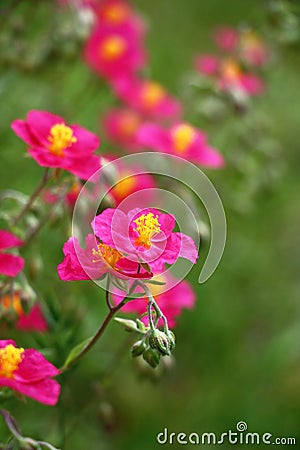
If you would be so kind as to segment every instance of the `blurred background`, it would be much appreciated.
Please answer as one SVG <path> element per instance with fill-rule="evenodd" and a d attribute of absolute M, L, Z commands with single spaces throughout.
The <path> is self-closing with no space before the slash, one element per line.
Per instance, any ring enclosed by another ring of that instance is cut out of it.
<path fill-rule="evenodd" d="M 275 437 L 296 437 L 300 446 L 300 387 L 299 218 L 299 121 L 300 113 L 299 80 L 300 58 L 299 45 L 280 45 L 274 40 L 274 56 L 266 76 L 266 93 L 253 101 L 257 119 L 267 121 L 268 134 L 280 147 L 279 159 L 280 175 L 272 185 L 257 189 L 249 207 L 243 208 L 245 184 L 234 182 L 230 167 L 217 172 L 206 171 L 216 186 L 224 204 L 228 223 L 228 237 L 224 255 L 215 274 L 203 286 L 197 283 L 199 266 L 187 276 L 198 294 L 194 311 L 185 311 L 179 319 L 176 330 L 177 342 L 174 366 L 159 373 L 140 367 L 128 356 L 132 337 L 112 322 L 103 339 L 78 367 L 61 377 L 63 392 L 59 404 L 52 408 L 27 400 L 26 404 L 10 400 L 4 405 L 17 419 L 25 435 L 45 439 L 63 449 L 113 449 L 148 450 L 160 447 L 155 436 L 165 428 L 172 432 L 220 433 L 235 429 L 238 421 L 246 421 L 250 432 L 270 433 Z M 25 117 L 28 110 L 37 109 L 52 111 L 101 135 L 99 116 L 115 101 L 109 89 L 82 61 L 80 37 L 69 26 L 69 13 L 53 8 L 52 2 L 2 0 L 0 33 L 1 65 L 0 83 L 1 139 L 0 189 L 17 189 L 29 195 L 41 178 L 42 170 L 31 158 L 26 158 L 24 144 L 9 130 L 12 120 Z M 131 3 L 145 18 L 149 28 L 146 40 L 150 58 L 149 75 L 167 87 L 173 95 L 183 98 L 182 85 L 197 53 L 208 53 L 216 49 L 211 37 L 216 26 L 249 23 L 263 31 L 268 3 L 261 0 L 244 1 L 232 0 L 189 1 L 169 0 L 158 2 L 142 0 Z M 30 279 L 37 263 L 44 259 L 43 267 L 34 278 L 35 287 L 56 320 L 55 333 L 47 337 L 14 332 L 12 337 L 22 346 L 47 347 L 45 354 L 59 365 L 65 358 L 65 350 L 93 332 L 106 312 L 102 292 L 89 282 L 64 283 L 57 278 L 56 266 L 62 259 L 62 245 L 70 233 L 65 223 L 53 222 L 43 229 L 30 252 L 26 249 L 23 254 L 29 258 L 25 272 Z M 207 123 L 186 104 L 185 108 L 188 119 L 206 131 L 212 144 L 230 159 L 230 128 L 218 130 L 218 124 Z M 247 171 L 247 180 L 255 181 L 256 171 Z M 0 437 L 6 438 L 6 429 L 0 420 Z M 108 144 L 103 139 L 101 151 L 108 152 Z M 239 200 L 238 207 L 233 202 L 233 189 Z M 200 255 L 203 262 L 207 249 L 207 242 Z M 8 337 L 7 330 L 1 329 L 1 337 Z M 259 173 L 269 170 L 262 165 Z M 238 114 L 232 121 L 240 122 Z M 178 443 L 169 447 L 180 448 Z M 52 47 L 49 51 L 49 35 Z"/>

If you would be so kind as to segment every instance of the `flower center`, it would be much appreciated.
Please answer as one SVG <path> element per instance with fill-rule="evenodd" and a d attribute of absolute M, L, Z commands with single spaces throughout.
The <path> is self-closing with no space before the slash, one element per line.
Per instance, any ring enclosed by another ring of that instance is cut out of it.
<path fill-rule="evenodd" d="M 222 75 L 225 79 L 226 81 L 233 82 L 238 81 L 240 77 L 241 73 L 240 67 L 239 66 L 236 62 L 231 60 L 228 60 L 223 63 L 222 70 Z"/>
<path fill-rule="evenodd" d="M 120 123 L 119 125 L 121 133 L 129 137 L 133 136 L 137 129 L 139 125 L 140 121 L 139 117 L 134 113 L 130 112 L 125 114 L 120 117 Z"/>
<path fill-rule="evenodd" d="M 62 124 L 57 124 L 53 126 L 50 130 L 50 135 L 48 136 L 48 140 L 50 143 L 49 149 L 51 153 L 55 155 L 60 157 L 64 156 L 64 150 L 69 147 L 74 143 L 77 142 L 77 138 L 73 134 L 73 130 L 69 127 L 61 123 Z"/>
<path fill-rule="evenodd" d="M 136 227 L 134 230 L 139 236 L 135 239 L 135 246 L 142 246 L 146 249 L 150 248 L 152 244 L 151 239 L 154 235 L 160 232 L 161 226 L 158 220 L 158 215 L 154 216 L 154 213 L 142 214 L 141 216 L 134 220 Z"/>
<path fill-rule="evenodd" d="M 12 295 L 8 294 L 3 296 L 0 300 L 0 306 L 2 306 L 5 310 L 9 310 L 11 308 L 15 311 L 18 316 L 22 315 L 24 312 L 22 307 L 21 302 L 20 294 L 16 292 Z"/>
<path fill-rule="evenodd" d="M 123 256 L 120 252 L 113 248 L 105 244 L 101 243 L 97 245 L 97 250 L 92 248 L 92 252 L 94 256 L 98 256 L 100 258 L 92 261 L 94 262 L 105 261 L 110 267 L 114 268 L 119 260 L 119 259 L 123 257 Z"/>
<path fill-rule="evenodd" d="M 152 108 L 156 106 L 162 101 L 166 94 L 164 88 L 160 85 L 158 83 L 152 82 L 147 82 L 143 85 L 142 92 L 142 101 L 144 105 L 148 108 Z"/>
<path fill-rule="evenodd" d="M 109 5 L 103 10 L 103 16 L 104 20 L 110 23 L 115 25 L 120 24 L 126 20 L 129 14 L 129 9 L 128 5 L 116 2 L 115 4 Z"/>
<path fill-rule="evenodd" d="M 171 131 L 171 133 L 172 137 L 174 146 L 176 151 L 179 153 L 184 153 L 194 141 L 196 136 L 196 133 L 193 127 L 187 124 L 181 124 L 177 126 Z"/>
<path fill-rule="evenodd" d="M 131 193 L 136 186 L 137 185 L 137 181 L 136 176 L 127 174 L 123 173 L 125 174 L 122 174 L 122 179 L 113 187 L 112 192 L 113 194 L 119 201 L 123 199 Z"/>
<path fill-rule="evenodd" d="M 125 40 L 119 36 L 110 36 L 102 42 L 100 49 L 100 54 L 103 59 L 108 60 L 114 60 L 120 57 L 126 51 L 127 45 Z"/>
<path fill-rule="evenodd" d="M 13 373 L 18 369 L 19 365 L 22 360 L 24 349 L 14 347 L 11 343 L 4 348 L 0 349 L 0 377 L 13 378 Z"/>

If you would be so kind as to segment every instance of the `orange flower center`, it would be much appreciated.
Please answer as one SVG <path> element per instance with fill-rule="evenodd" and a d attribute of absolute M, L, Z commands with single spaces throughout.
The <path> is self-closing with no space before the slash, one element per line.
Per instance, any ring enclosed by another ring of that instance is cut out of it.
<path fill-rule="evenodd" d="M 14 347 L 11 343 L 4 348 L 0 349 L 0 377 L 13 378 L 14 373 L 18 368 L 21 361 L 22 361 L 24 349 Z"/>
<path fill-rule="evenodd" d="M 161 226 L 158 220 L 158 215 L 154 216 L 154 213 L 142 214 L 141 216 L 134 220 L 136 227 L 134 230 L 139 236 L 135 239 L 135 246 L 144 246 L 145 249 L 149 249 L 152 245 L 151 238 L 155 235 L 160 232 Z"/>
<path fill-rule="evenodd" d="M 166 93 L 163 87 L 159 84 L 155 82 L 146 82 L 143 86 L 141 95 L 143 104 L 148 108 L 153 108 L 157 106 L 164 98 L 166 94 Z"/>
<path fill-rule="evenodd" d="M 14 291 L 13 295 L 5 294 L 0 300 L 0 306 L 2 306 L 5 310 L 9 310 L 11 308 L 15 311 L 18 316 L 22 315 L 24 313 L 21 302 L 20 294 Z"/>
<path fill-rule="evenodd" d="M 116 36 L 111 36 L 106 39 L 101 43 L 100 52 L 101 57 L 106 60 L 110 61 L 118 59 L 119 57 L 123 55 L 127 48 L 127 44 L 126 42 L 122 37 L 115 35 Z"/>
<path fill-rule="evenodd" d="M 125 4 L 120 2 L 116 2 L 116 3 L 111 5 L 107 5 L 103 10 L 103 16 L 104 20 L 112 24 L 117 25 L 123 23 L 127 18 L 129 14 L 129 9 L 128 5 Z"/>
<path fill-rule="evenodd" d="M 123 255 L 115 249 L 105 244 L 101 243 L 97 245 L 97 250 L 95 249 L 92 250 L 93 255 L 98 257 L 100 258 L 92 261 L 94 262 L 105 261 L 107 265 L 113 268 L 114 268 L 119 260 L 119 259 L 123 257 Z"/>
<path fill-rule="evenodd" d="M 239 66 L 235 61 L 231 60 L 225 60 L 223 64 L 221 70 L 222 75 L 225 79 L 225 80 L 230 82 L 234 82 L 239 80 L 241 74 L 241 70 Z"/>
<path fill-rule="evenodd" d="M 127 111 L 126 113 L 120 117 L 120 121 L 119 126 L 121 133 L 129 137 L 133 136 L 137 129 L 140 123 L 140 121 L 139 116 L 132 112 L 127 113 Z"/>
<path fill-rule="evenodd" d="M 196 134 L 195 129 L 191 126 L 187 124 L 183 123 L 175 127 L 171 132 L 172 137 L 174 146 L 176 151 L 179 153 L 184 153 L 194 141 L 196 136 Z"/>
<path fill-rule="evenodd" d="M 118 201 L 120 201 L 126 197 L 131 193 L 132 193 L 134 189 L 137 185 L 137 180 L 136 176 L 128 174 L 123 173 L 122 175 L 122 179 L 113 187 L 112 191 L 113 195 L 117 198 Z"/>
<path fill-rule="evenodd" d="M 51 127 L 49 136 L 47 138 L 50 143 L 49 148 L 50 152 L 56 156 L 63 157 L 64 155 L 64 150 L 72 146 L 73 143 L 77 142 L 77 138 L 73 134 L 73 130 L 69 127 L 62 123 L 61 124 L 57 124 Z"/>

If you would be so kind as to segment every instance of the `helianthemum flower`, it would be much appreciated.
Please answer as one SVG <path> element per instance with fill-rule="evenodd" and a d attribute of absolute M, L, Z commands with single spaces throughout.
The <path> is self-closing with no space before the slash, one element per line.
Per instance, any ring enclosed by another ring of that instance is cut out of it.
<path fill-rule="evenodd" d="M 184 122 L 181 122 L 167 129 L 153 123 L 145 124 L 139 128 L 138 139 L 141 145 L 148 149 L 179 156 L 192 162 L 209 167 L 222 167 L 224 164 L 224 160 L 221 154 L 214 149 L 207 143 L 206 136 L 202 131 Z"/>
<path fill-rule="evenodd" d="M 156 302 L 162 311 L 168 322 L 168 326 L 172 328 L 176 326 L 176 319 L 182 312 L 183 308 L 191 309 L 194 305 L 196 297 L 194 291 L 187 281 L 176 282 L 176 280 L 168 273 L 153 276 L 153 280 L 164 284 L 149 284 L 148 286 Z M 125 304 L 122 308 L 121 312 L 131 313 L 135 313 L 139 315 L 144 315 L 145 311 L 147 307 L 148 297 L 145 296 L 134 300 Z M 125 296 L 125 294 L 116 288 L 113 294 L 113 299 L 116 304 L 122 301 Z M 148 325 L 148 317 L 144 316 L 141 320 Z M 144 290 L 140 287 L 134 292 L 141 292 Z M 161 320 L 160 318 L 159 325 L 163 324 L 162 318 Z M 171 285 L 175 287 L 170 288 Z"/>
<path fill-rule="evenodd" d="M 100 22 L 96 26 L 86 43 L 84 50 L 84 59 L 89 66 L 100 75 L 110 80 L 119 77 L 129 75 L 143 66 L 146 60 L 145 52 L 137 39 L 136 35 L 127 28 L 121 28 L 113 31 L 110 27 L 102 26 Z"/>
<path fill-rule="evenodd" d="M 48 330 L 48 325 L 45 319 L 39 303 L 36 302 L 32 307 L 28 313 L 25 312 L 22 304 L 21 291 L 15 291 L 12 293 L 8 293 L 0 297 L 0 312 L 3 311 L 3 315 L 13 313 L 14 317 L 16 321 L 16 328 L 25 331 L 31 331 L 44 332 Z"/>
<path fill-rule="evenodd" d="M 137 132 L 142 121 L 141 116 L 135 110 L 131 109 L 122 109 L 120 108 L 111 110 L 106 114 L 102 120 L 104 130 L 107 136 L 110 140 L 123 148 L 133 151 L 139 150 L 140 146 L 137 141 Z"/>
<path fill-rule="evenodd" d="M 34 349 L 28 349 L 18 348 L 13 340 L 0 340 L 0 387 L 7 387 L 24 395 L 32 398 L 41 403 L 52 405 L 56 405 L 60 392 L 60 385 L 52 378 L 61 372 L 48 361 L 44 357 L 41 353 Z"/>
<path fill-rule="evenodd" d="M 0 230 L 0 274 L 13 277 L 17 275 L 24 267 L 24 259 L 20 256 L 9 253 L 3 252 L 4 250 L 23 245 L 23 241 L 22 241 L 17 237 L 11 233 L 5 230 Z"/>
<path fill-rule="evenodd" d="M 192 239 L 188 236 L 179 232 L 173 232 L 176 223 L 173 215 L 163 213 L 158 210 L 152 208 L 142 209 L 137 208 L 128 212 L 127 214 L 119 209 L 107 209 L 93 219 L 92 226 L 95 234 L 100 237 L 105 244 L 113 247 L 130 259 L 139 263 L 148 263 L 152 270 L 159 271 L 163 269 L 165 263 L 172 264 L 180 257 L 186 258 L 195 263 L 198 256 L 197 249 Z"/>
<path fill-rule="evenodd" d="M 15 120 L 12 124 L 13 131 L 23 140 L 29 145 L 28 151 L 40 166 L 61 168 L 66 170 L 83 179 L 88 179 L 94 172 L 100 168 L 99 158 L 94 153 L 99 145 L 99 138 L 93 133 L 78 125 L 67 125 L 61 117 L 45 111 L 38 111 L 32 110 L 27 115 L 26 120 Z"/>
<path fill-rule="evenodd" d="M 171 119 L 178 118 L 181 113 L 181 106 L 180 102 L 171 96 L 163 86 L 156 82 L 151 80 L 142 80 L 135 77 L 121 77 L 113 81 L 112 86 L 116 94 L 124 103 L 138 111 L 145 116 L 160 119 Z"/>
<path fill-rule="evenodd" d="M 144 271 L 138 272 L 139 267 L 137 263 L 129 260 L 120 252 L 113 247 L 99 241 L 90 233 L 86 238 L 86 247 L 84 250 L 76 237 L 71 237 L 64 245 L 63 250 L 65 257 L 58 267 L 58 272 L 60 279 L 65 281 L 84 280 L 99 280 L 109 273 L 119 278 L 125 279 L 134 278 L 149 278 L 153 275 Z"/>

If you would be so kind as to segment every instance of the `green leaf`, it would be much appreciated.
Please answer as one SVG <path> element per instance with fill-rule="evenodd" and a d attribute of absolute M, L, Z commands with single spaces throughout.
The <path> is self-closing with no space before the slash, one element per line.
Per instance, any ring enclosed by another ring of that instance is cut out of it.
<path fill-rule="evenodd" d="M 93 336 L 86 339 L 79 344 L 74 347 L 70 352 L 63 366 L 62 370 L 68 368 L 77 357 L 88 345 L 93 338 Z"/>

